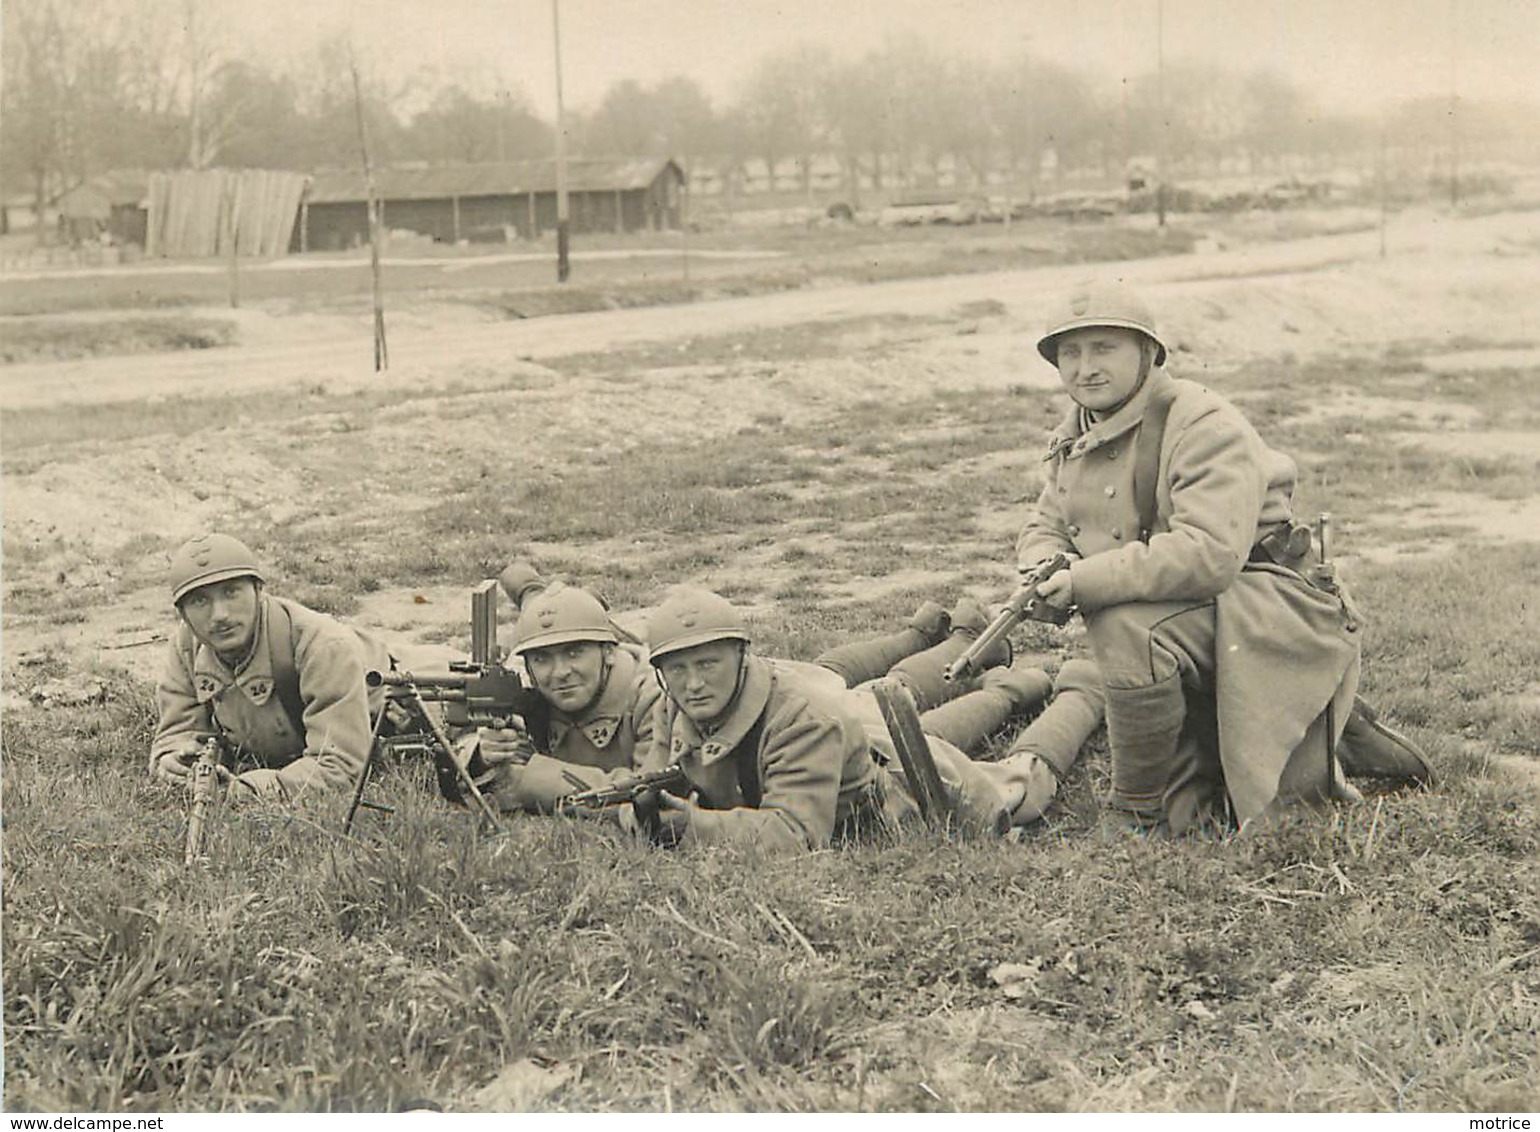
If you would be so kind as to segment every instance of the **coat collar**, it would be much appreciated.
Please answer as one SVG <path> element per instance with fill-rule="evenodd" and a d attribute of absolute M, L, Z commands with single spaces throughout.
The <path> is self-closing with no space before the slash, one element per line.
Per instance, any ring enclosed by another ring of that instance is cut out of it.
<path fill-rule="evenodd" d="M 1142 420 L 1149 402 L 1156 390 L 1170 384 L 1173 379 L 1160 367 L 1153 367 L 1148 377 L 1132 398 L 1110 417 L 1093 422 L 1088 411 L 1077 404 L 1072 407 L 1051 436 L 1046 460 L 1060 459 L 1070 454 L 1080 455 L 1094 450 L 1127 433 Z"/>
<path fill-rule="evenodd" d="M 224 663 L 213 649 L 194 636 L 195 646 L 193 670 L 193 685 L 198 701 L 203 704 L 215 698 L 231 685 L 237 685 L 252 703 L 259 706 L 267 703 L 274 691 L 273 667 L 270 652 L 270 624 L 271 598 L 264 592 L 259 598 L 256 638 L 250 657 L 234 670 Z"/>
<path fill-rule="evenodd" d="M 728 756 L 749 733 L 764 713 L 775 682 L 774 670 L 763 658 L 750 654 L 745 656 L 745 669 L 742 685 L 728 710 L 720 720 L 703 731 L 681 710 L 676 709 L 670 740 L 672 761 L 676 761 L 690 750 L 699 749 L 702 764 L 710 765 Z"/>
<path fill-rule="evenodd" d="M 624 648 L 613 650 L 611 666 L 604 687 L 597 700 L 579 716 L 571 716 L 551 707 L 550 741 L 553 746 L 559 746 L 571 730 L 578 729 L 595 748 L 608 747 L 619 731 L 629 709 L 635 701 L 634 688 L 637 679 L 638 663 L 636 656 Z"/>

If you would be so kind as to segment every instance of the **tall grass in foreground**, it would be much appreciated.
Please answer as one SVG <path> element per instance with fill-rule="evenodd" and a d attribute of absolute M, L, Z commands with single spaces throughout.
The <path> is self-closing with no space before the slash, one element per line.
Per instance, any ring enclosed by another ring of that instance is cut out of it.
<path fill-rule="evenodd" d="M 467 1108 L 506 1065 L 528 1062 L 554 1070 L 530 1104 L 557 1109 L 916 1109 L 1496 1110 L 1533 1108 L 1540 1011 L 1540 875 L 1535 772 L 1540 550 L 1488 547 L 1349 577 L 1367 612 L 1365 690 L 1433 752 L 1443 777 L 1436 793 L 1386 797 L 1324 815 L 1303 814 L 1233 844 L 1106 841 L 1091 833 L 1108 768 L 1097 743 L 1045 824 L 1014 844 L 958 844 L 928 836 L 771 862 L 737 851 L 654 853 L 599 825 L 530 819 L 491 839 L 429 793 L 421 768 L 401 767 L 373 791 L 399 808 L 341 839 L 338 810 L 217 812 L 206 868 L 180 864 L 186 800 L 143 774 L 153 708 L 146 685 L 114 677 L 99 708 L 7 710 L 3 735 L 5 1106 L 19 1110 L 390 1110 L 416 1097 Z M 429 500 L 393 511 L 394 499 L 252 534 L 283 591 L 342 597 L 381 585 L 480 579 L 524 546 L 546 567 L 599 583 L 619 609 L 650 600 L 681 576 L 721 584 L 751 607 L 764 650 L 807 658 L 835 640 L 889 626 L 923 598 L 1007 587 L 1009 515 L 1030 501 L 1050 400 L 1032 393 L 929 395 L 864 404 L 801 427 L 766 424 L 649 453 L 586 453 L 513 484 L 450 465 Z M 1349 545 L 1384 503 L 1424 489 L 1534 491 L 1536 470 L 1517 461 L 1441 462 L 1412 447 L 1396 458 L 1298 417 L 1299 397 L 1280 397 L 1265 432 L 1287 449 L 1317 443 L 1301 505 L 1334 507 Z M 49 581 L 46 557 L 9 554 L 7 616 L 67 614 L 80 599 Z M 1258 367 L 1255 384 L 1294 393 L 1345 374 Z M 366 478 L 411 456 L 357 445 Z M 1026 648 L 1075 646 L 1040 630 L 1018 634 Z M 48 677 L 81 673 L 57 657 Z"/>
<path fill-rule="evenodd" d="M 13 1109 L 391 1109 L 415 1097 L 463 1107 L 506 1065 L 524 1059 L 566 1071 L 532 1104 L 560 1109 L 983 1109 L 1498 1110 L 1532 1105 L 1540 1008 L 1540 851 L 1534 783 L 1442 736 L 1466 700 L 1442 683 L 1415 684 L 1427 609 L 1445 616 L 1446 568 L 1365 578 L 1382 612 L 1374 681 L 1398 711 L 1421 699 L 1444 780 L 1437 793 L 1387 797 L 1327 815 L 1300 814 L 1257 836 L 1227 844 L 1106 841 L 1086 832 L 1106 766 L 1093 754 L 1046 825 L 1015 844 L 956 844 L 930 836 L 773 862 L 735 851 L 661 853 L 631 844 L 601 824 L 528 818 L 494 839 L 431 796 L 420 768 L 400 767 L 374 789 L 399 807 L 342 839 L 337 809 L 218 811 L 212 822 L 209 866 L 181 867 L 184 800 L 142 774 L 151 707 L 144 688 L 121 681 L 96 716 L 11 712 L 4 734 L 6 1107 Z M 1450 646 L 1454 665 L 1480 665 L 1498 690 L 1530 670 L 1511 609 L 1536 607 L 1533 556 L 1509 552 L 1490 559 L 1492 602 L 1463 613 L 1453 636 L 1498 647 Z"/>

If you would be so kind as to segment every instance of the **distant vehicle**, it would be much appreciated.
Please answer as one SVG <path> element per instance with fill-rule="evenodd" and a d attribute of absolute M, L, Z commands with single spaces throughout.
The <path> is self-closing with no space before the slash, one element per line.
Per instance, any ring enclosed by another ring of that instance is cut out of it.
<path fill-rule="evenodd" d="M 987 202 L 981 198 L 951 194 L 912 194 L 897 198 L 879 213 L 878 223 L 887 226 L 914 226 L 930 224 L 970 224 L 982 219 L 987 211 Z"/>
<path fill-rule="evenodd" d="M 1037 214 L 1072 220 L 1097 220 L 1108 219 L 1122 213 L 1127 205 L 1120 193 L 1060 193 L 1039 198 L 1034 202 L 1033 209 Z"/>

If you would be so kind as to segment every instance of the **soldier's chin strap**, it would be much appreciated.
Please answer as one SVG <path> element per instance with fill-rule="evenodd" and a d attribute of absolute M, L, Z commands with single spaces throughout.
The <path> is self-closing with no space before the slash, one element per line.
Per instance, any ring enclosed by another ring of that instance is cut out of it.
<path fill-rule="evenodd" d="M 747 644 L 738 640 L 738 668 L 732 693 L 722 711 L 712 721 L 706 721 L 708 725 L 723 716 L 728 715 L 742 691 L 746 678 Z M 653 665 L 654 675 L 661 690 L 681 713 L 689 715 L 672 691 L 662 674 L 661 666 Z"/>
<path fill-rule="evenodd" d="M 1114 415 L 1138 396 L 1153 370 L 1155 357 L 1158 351 L 1156 343 L 1147 335 L 1141 333 L 1140 338 L 1141 361 L 1137 381 L 1127 397 L 1116 406 L 1100 415 L 1102 419 Z"/>

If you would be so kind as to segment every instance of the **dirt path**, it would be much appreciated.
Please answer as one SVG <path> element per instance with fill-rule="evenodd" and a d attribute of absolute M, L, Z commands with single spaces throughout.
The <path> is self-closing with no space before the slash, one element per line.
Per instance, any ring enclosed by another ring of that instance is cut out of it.
<path fill-rule="evenodd" d="M 1021 351 L 1019 335 L 1032 333 L 1047 305 L 1071 283 L 1093 272 L 1121 276 L 1173 301 L 1172 336 L 1201 362 L 1210 351 L 1261 356 L 1355 347 L 1372 351 L 1390 340 L 1433 343 L 1470 333 L 1504 341 L 1534 336 L 1533 303 L 1495 300 L 1494 296 L 1540 294 L 1540 212 L 1453 221 L 1404 216 L 1390 233 L 1391 258 L 1379 260 L 1377 233 L 1355 233 L 1177 257 L 811 289 L 716 302 L 556 316 L 506 323 L 431 320 L 405 312 L 391 316 L 389 384 L 448 383 L 468 368 L 685 338 L 828 320 L 886 315 L 943 316 L 970 303 L 1001 302 L 1019 324 L 1008 327 L 1012 352 Z M 270 327 L 257 345 L 190 353 L 0 367 L 0 404 L 15 409 L 64 403 L 101 403 L 178 394 L 192 396 L 320 383 L 335 393 L 380 382 L 371 371 L 369 325 L 363 320 L 310 318 L 296 323 L 297 339 L 283 342 Z"/>
<path fill-rule="evenodd" d="M 718 435 L 757 420 L 799 421 L 845 411 L 865 397 L 907 396 L 927 387 L 1002 389 L 1057 380 L 1030 348 L 1048 304 L 1090 269 L 1070 266 L 790 292 L 735 300 L 487 324 L 440 310 L 405 312 L 393 322 L 390 373 L 370 373 L 368 326 L 315 316 L 282 319 L 253 312 L 251 343 L 217 352 L 0 367 L 0 402 L 5 408 L 116 405 L 174 395 L 211 396 L 323 384 L 330 393 L 373 388 L 465 388 L 527 377 L 517 408 L 506 446 L 527 452 L 532 437 L 570 435 L 599 410 L 631 422 L 637 443 Z M 449 460 L 475 455 L 464 398 L 421 400 L 362 422 L 234 422 L 231 428 L 204 430 L 172 452 L 156 437 L 37 450 L 6 466 L 4 499 L 8 546 L 39 547 L 36 558 L 7 563 L 6 658 L 44 647 L 147 674 L 157 652 L 150 639 L 165 623 L 159 588 L 123 584 L 154 570 L 133 561 L 131 547 L 144 532 L 171 539 L 236 512 L 267 522 L 304 521 L 315 490 L 352 492 L 342 504 L 412 514 L 431 500 L 405 497 L 389 485 L 347 483 L 349 445 L 394 452 L 409 462 L 433 445 Z M 1364 233 L 1095 267 L 1144 285 L 1162 310 L 1178 373 L 1201 377 L 1210 360 L 1336 354 L 1376 361 L 1389 345 L 1446 353 L 1459 342 L 1477 342 L 1472 366 L 1529 360 L 1540 343 L 1533 298 L 1540 288 L 1540 212 L 1451 222 L 1406 217 L 1390 234 L 1391 256 L 1380 259 L 1378 234 Z M 890 337 L 879 327 L 880 357 L 853 341 L 849 357 L 774 357 L 772 365 L 705 374 L 674 368 L 626 382 L 557 375 L 541 361 L 623 347 L 897 315 L 907 318 Z M 367 596 L 358 619 L 403 641 L 441 642 L 465 623 L 464 604 L 453 587 L 444 591 L 386 590 Z M 1526 500 L 1477 508 L 1431 497 L 1409 520 L 1440 522 L 1455 516 L 1505 538 L 1540 539 L 1540 507 Z M 66 585 L 81 592 L 78 620 L 29 619 L 12 600 L 18 579 L 34 586 Z M 1352 411 L 1372 419 L 1406 408 L 1362 398 Z M 713 413 L 680 412 L 698 401 L 705 378 L 713 381 Z M 1517 452 L 1534 438 L 1518 433 L 1502 441 Z M 109 603 L 94 600 L 104 584 L 121 594 Z"/>

